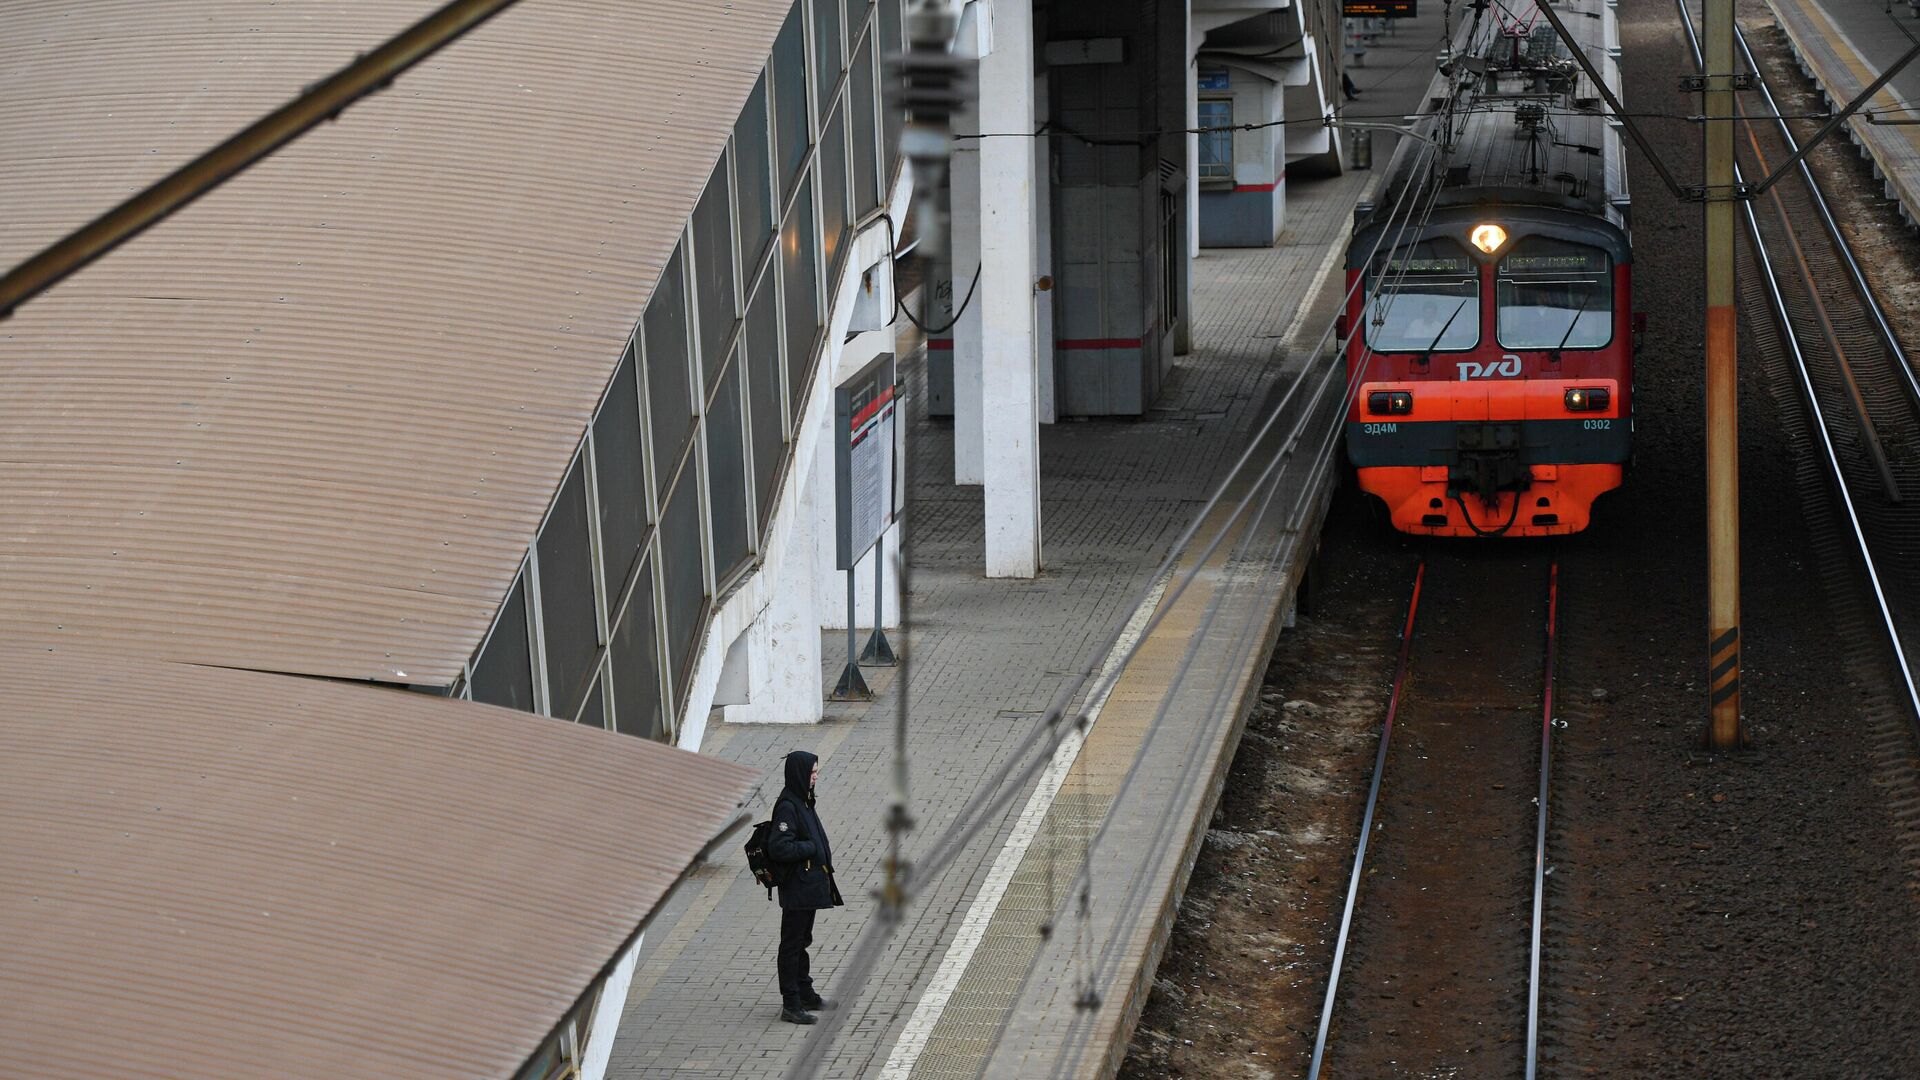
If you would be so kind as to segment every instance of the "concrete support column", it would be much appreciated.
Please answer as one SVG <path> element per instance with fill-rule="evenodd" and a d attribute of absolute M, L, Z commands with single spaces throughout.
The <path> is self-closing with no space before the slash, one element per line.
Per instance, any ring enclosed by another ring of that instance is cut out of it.
<path fill-rule="evenodd" d="M 1041 559 L 1038 435 L 1038 355 L 1035 338 L 1035 264 L 1033 242 L 1036 225 L 1033 147 L 1027 138 L 980 139 L 980 244 L 982 267 L 978 300 L 982 317 L 983 363 L 982 429 L 984 436 L 985 492 L 985 560 L 987 576 L 1029 578 L 1037 574 Z M 980 129 L 989 132 L 1030 132 L 1035 128 L 1032 0 L 997 0 L 993 13 L 993 50 L 980 61 Z"/>
<path fill-rule="evenodd" d="M 1050 291 L 1037 295 L 1035 309 L 1035 337 L 1037 352 L 1039 387 L 1039 422 L 1045 425 L 1058 422 L 1053 295 Z M 1033 139 L 1036 227 L 1032 236 L 1036 279 L 1052 277 L 1051 151 L 1050 139 Z M 1035 113 L 1036 127 L 1049 118 L 1049 89 L 1046 75 L 1044 71 L 1035 78 Z"/>
<path fill-rule="evenodd" d="M 964 485 L 985 483 L 984 440 L 982 425 L 982 296 L 986 283 L 981 261 L 981 197 L 982 143 L 1002 140 L 956 140 L 950 166 L 952 253 L 952 301 L 955 311 L 966 305 L 952 329 L 953 393 L 954 483 Z M 956 115 L 954 130 L 965 133 L 982 130 L 978 111 L 963 111 Z"/>
<path fill-rule="evenodd" d="M 1186 139 L 1186 190 L 1189 258 L 1198 257 L 1200 253 L 1198 149 L 1198 124 L 1197 53 L 1206 33 L 1195 25 L 1192 14 L 1192 0 L 1186 0 L 1187 62 L 1185 68 L 1185 119 L 1188 132 Z"/>

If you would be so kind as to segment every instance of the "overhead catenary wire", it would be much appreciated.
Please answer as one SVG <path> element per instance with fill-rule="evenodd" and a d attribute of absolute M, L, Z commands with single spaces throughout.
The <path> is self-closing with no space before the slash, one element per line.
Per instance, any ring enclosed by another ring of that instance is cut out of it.
<path fill-rule="evenodd" d="M 1370 341 L 1363 337 L 1363 354 L 1349 378 L 1342 401 L 1311 459 L 1315 464 L 1287 516 L 1286 523 L 1266 564 L 1271 565 L 1282 556 L 1288 543 L 1298 544 L 1297 528 L 1307 499 L 1317 487 L 1320 474 L 1331 464 L 1331 447 L 1342 429 L 1341 419 L 1351 407 L 1365 376 L 1368 361 L 1374 354 Z M 1188 651 L 1160 703 L 1147 742 L 1139 749 L 1113 801 L 1118 804 L 1134 784 L 1143 763 L 1153 757 L 1151 744 L 1157 739 L 1179 686 L 1207 639 L 1225 591 L 1216 595 L 1198 629 L 1190 636 Z M 1391 230 L 1394 238 L 1389 250 L 1396 250 L 1405 243 L 1410 229 L 1417 233 L 1430 219 L 1440 187 L 1432 182 L 1431 159 L 1437 151 L 1437 143 L 1429 140 L 1421 151 L 1423 158 L 1414 164 L 1408 175 L 1413 178 L 1427 178 L 1423 188 L 1411 181 L 1400 190 L 1401 199 L 1417 191 L 1425 191 L 1425 203 L 1416 226 L 1414 213 L 1409 213 L 1397 230 L 1383 229 L 1365 263 L 1369 266 Z M 1087 977 L 1088 990 L 1082 992 L 1084 997 L 1095 998 L 1094 988 L 1111 983 L 1110 971 L 1119 959 L 1122 942 L 1116 937 L 1108 938 L 1094 972 Z M 1135 877 L 1127 890 L 1115 926 L 1126 926 L 1138 913 L 1146 895 L 1146 879 Z M 1176 804 L 1192 789 L 1197 758 L 1190 752 L 1178 755 L 1181 764 L 1174 788 Z M 1082 1014 L 1070 1026 L 1067 1042 L 1075 1047 L 1070 1058 L 1056 1062 L 1055 1075 L 1071 1075 L 1078 1062 L 1085 1041 L 1074 1037 L 1085 1020 Z M 1162 856 L 1170 836 L 1171 815 L 1160 822 L 1143 863 L 1152 865 Z M 1404 286 L 1409 269 L 1404 259 L 1398 273 L 1381 282 L 1375 292 L 1389 294 L 1388 307 Z M 1250 624 L 1230 638 L 1241 645 L 1233 664 L 1243 665 L 1256 637 Z M 1301 422 L 1276 454 L 1277 459 L 1291 455 L 1300 432 L 1316 411 L 1315 403 L 1307 405 Z M 1092 872 L 1092 844 L 1076 881 L 1083 893 L 1090 888 Z M 1218 714 L 1228 685 L 1225 679 L 1215 686 L 1214 698 L 1205 711 L 1207 715 Z M 1316 404 L 1340 368 L 1336 364 L 1328 369 L 1313 400 Z M 1257 522 L 1246 527 L 1241 551 L 1236 553 L 1236 562 L 1258 528 Z M 1448 124 L 1450 109 L 1444 107 L 1433 117 L 1436 125 Z M 1347 292 L 1348 299 L 1365 280 L 1364 275 Z M 1104 835 L 1110 816 L 1095 837 L 1095 844 Z M 1315 355 L 1328 336 L 1324 333 L 1315 348 Z M 1248 615 L 1249 624 L 1258 617 L 1257 609 Z M 1396 201 L 1394 217 L 1400 207 Z"/>
<path fill-rule="evenodd" d="M 1212 631 L 1226 594 L 1216 595 L 1197 628 L 1189 637 L 1189 648 L 1159 706 L 1145 745 L 1139 748 L 1111 804 L 1124 800 L 1136 781 L 1143 763 L 1156 757 L 1158 735 L 1166 729 L 1163 720 L 1204 642 L 1219 639 Z M 1298 546 L 1298 526 L 1306 502 L 1333 461 L 1329 452 L 1342 427 L 1339 418 L 1344 416 L 1364 375 L 1364 364 L 1357 366 L 1342 401 L 1311 459 L 1315 462 L 1290 509 L 1273 551 L 1268 554 L 1264 565 L 1274 565 L 1290 544 Z M 1110 971 L 1117 961 L 1122 941 L 1109 937 L 1091 971 L 1083 976 L 1079 1000 L 1089 1007 L 1099 1006 L 1098 988 L 1111 983 Z M 1256 520 L 1246 526 L 1230 566 L 1245 564 L 1245 555 L 1280 481 L 1276 473 L 1269 487 L 1265 472 L 1243 498 L 1243 502 L 1262 490 L 1268 491 Z M 1291 456 L 1302 431 L 1317 413 L 1317 403 L 1340 369 L 1335 363 L 1323 375 L 1313 401 L 1303 410 L 1302 418 L 1276 453 L 1274 464 Z M 1090 913 L 1092 849 L 1113 819 L 1108 816 L 1092 839 L 1074 882 L 1082 920 Z M 1174 757 L 1182 763 L 1173 785 L 1176 804 L 1193 789 L 1198 759 L 1189 751 L 1198 729 L 1188 731 L 1189 746 Z M 1083 1026 L 1090 1022 L 1091 1008 L 1083 1009 L 1069 1025 L 1066 1041 L 1075 1048 L 1069 1057 L 1056 1059 L 1055 1075 L 1070 1075 L 1077 1065 L 1084 1041 L 1076 1037 Z M 1118 926 L 1128 925 L 1145 899 L 1146 879 L 1135 878 L 1124 896 L 1122 909 L 1113 922 Z M 1252 623 L 1258 616 L 1258 609 L 1250 609 L 1245 625 L 1227 637 L 1238 644 L 1231 666 L 1243 665 L 1256 637 Z M 1170 834 L 1172 816 L 1162 819 L 1143 861 L 1150 865 L 1162 855 Z M 1205 564 L 1231 527 L 1222 525 L 1209 549 L 1195 558 L 1196 567 Z M 1214 701 L 1204 710 L 1207 715 L 1217 714 L 1228 684 L 1223 679 L 1215 688 Z M 1394 235 L 1393 246 L 1400 246 L 1415 221 L 1411 212 Z M 1422 226 L 1431 212 L 1435 189 L 1429 189 L 1426 207 L 1420 216 Z M 1331 325 L 1316 343 L 1311 355 L 1318 355 L 1332 330 Z M 1398 289 L 1405 278 L 1405 270 L 1385 287 Z M 1376 253 L 1391 229 L 1383 231 L 1368 259 Z M 1422 154 L 1432 154 L 1431 142 L 1423 148 Z M 1425 160 L 1415 165 L 1416 172 L 1426 167 Z M 1022 984 L 1034 976 L 1031 968 Z"/>
<path fill-rule="evenodd" d="M 1330 465 L 1332 444 L 1342 428 L 1340 420 L 1350 408 L 1365 377 L 1366 365 L 1363 358 L 1347 381 L 1341 403 L 1311 459 L 1315 464 L 1288 514 L 1267 565 L 1280 558 L 1289 542 L 1297 543 L 1297 525 L 1308 498 L 1317 487 L 1319 475 Z M 1225 594 L 1223 589 L 1189 640 L 1188 652 L 1163 696 L 1148 735 L 1148 743 L 1139 750 L 1113 801 L 1118 803 L 1135 784 L 1142 764 L 1154 756 L 1151 751 L 1180 686 L 1205 643 L 1216 638 L 1210 632 Z M 1276 459 L 1290 457 L 1304 428 L 1317 411 L 1318 401 L 1340 370 L 1337 364 L 1329 367 L 1300 422 L 1280 449 Z M 1146 898 L 1147 882 L 1142 878 L 1134 878 L 1127 889 L 1114 925 L 1124 926 L 1137 915 Z M 1108 984 L 1123 943 L 1118 938 L 1108 938 L 1089 983 L 1096 986 Z M 1192 789 L 1197 758 L 1189 752 L 1178 755 L 1180 771 L 1174 786 L 1176 801 Z M 1171 834 L 1171 816 L 1161 819 L 1143 862 L 1149 865 L 1162 856 Z M 1429 220 L 1437 187 L 1428 187 L 1426 205 L 1416 226 L 1412 214 L 1402 223 L 1392 246 L 1400 247 L 1410 229 L 1416 230 Z M 1250 625 L 1231 635 L 1242 654 L 1250 650 L 1256 637 Z M 1229 683 L 1224 679 L 1217 684 L 1206 714 L 1217 715 Z M 1091 886 L 1091 856 L 1083 864 L 1076 882 L 1083 890 Z M 1243 532 L 1243 546 L 1250 544 L 1258 525 L 1258 517 Z M 1397 291 L 1405 281 L 1405 270 L 1386 287 Z M 1108 818 L 1095 838 L 1096 844 L 1104 835 Z M 1236 656 L 1234 665 L 1245 664 L 1245 655 Z M 1236 555 L 1236 562 L 1244 557 L 1244 550 Z M 1369 358 L 1372 348 L 1363 345 Z M 1254 610 L 1247 621 L 1259 616 Z"/>
<path fill-rule="evenodd" d="M 934 854 L 921 862 L 908 877 L 905 904 L 939 876 L 968 841 L 1050 760 L 1066 731 L 1062 722 L 1066 704 L 1086 686 L 1100 657 L 1111 655 L 1124 629 L 1124 619 L 1101 645 L 1090 651 L 1088 664 L 1062 684 L 1048 710 L 1013 751 L 1009 753 L 950 822 L 947 829 L 925 848 Z M 1163 579 L 1243 470 L 1309 374 L 1303 370 L 1166 554 L 1137 597 L 1134 610 L 1144 603 L 1157 582 Z M 857 991 L 867 982 L 898 922 L 870 924 L 841 970 L 836 992 Z M 791 1077 L 813 1076 L 817 1071 L 834 1037 L 852 1013 L 841 1009 L 816 1028 L 787 1073 Z M 1412 189 L 1401 191 L 1388 217 L 1389 225 L 1411 206 Z M 1189 573 L 1164 602 L 1155 621 L 1166 611 L 1194 576 Z M 1330 323 L 1315 342 L 1314 353 L 1325 347 L 1334 328 Z M 1116 676 L 1137 648 L 1137 644 L 1113 665 Z M 1030 751 L 1045 741 L 1048 751 L 1027 761 Z M 1431 155 L 1435 149 L 1428 143 L 1418 152 Z M 1073 725 L 1082 730 L 1086 720 L 1082 714 Z M 1375 251 L 1388 235 L 1385 231 L 1375 242 Z M 1358 281 L 1345 294 L 1350 300 Z"/>

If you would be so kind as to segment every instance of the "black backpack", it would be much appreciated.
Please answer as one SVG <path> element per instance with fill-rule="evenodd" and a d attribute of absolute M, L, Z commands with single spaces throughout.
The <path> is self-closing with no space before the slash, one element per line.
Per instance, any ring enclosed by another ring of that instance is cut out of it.
<path fill-rule="evenodd" d="M 744 847 L 749 869 L 756 880 L 768 889 L 768 899 L 772 899 L 774 889 L 785 882 L 787 868 L 773 861 L 768 852 L 768 844 L 775 827 L 773 821 L 769 820 L 754 825 Z"/>

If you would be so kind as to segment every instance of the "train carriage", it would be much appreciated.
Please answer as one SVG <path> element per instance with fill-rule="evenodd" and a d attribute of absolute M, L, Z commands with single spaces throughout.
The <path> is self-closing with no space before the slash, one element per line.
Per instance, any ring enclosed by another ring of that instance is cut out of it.
<path fill-rule="evenodd" d="M 1640 324 L 1632 312 L 1632 252 L 1621 141 L 1592 82 L 1529 0 L 1482 9 L 1457 36 L 1414 131 L 1396 151 L 1379 205 L 1359 208 L 1346 266 L 1350 291 L 1341 329 L 1351 387 L 1344 447 L 1361 489 L 1385 502 L 1393 527 L 1414 534 L 1468 536 L 1571 534 L 1587 527 L 1596 497 L 1620 485 L 1633 447 L 1633 354 Z M 1577 42 L 1613 89 L 1619 84 L 1610 48 L 1618 33 L 1605 0 L 1569 0 L 1556 6 Z"/>

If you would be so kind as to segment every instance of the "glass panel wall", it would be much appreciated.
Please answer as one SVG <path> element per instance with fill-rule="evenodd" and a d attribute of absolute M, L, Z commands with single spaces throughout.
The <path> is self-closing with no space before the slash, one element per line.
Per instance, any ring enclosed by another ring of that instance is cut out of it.
<path fill-rule="evenodd" d="M 841 24 L 841 7 L 837 0 L 808 0 L 812 5 L 813 13 L 816 90 L 819 115 L 825 115 L 831 106 L 835 89 L 844 66 L 844 42 Z"/>
<path fill-rule="evenodd" d="M 812 198 L 812 180 L 808 177 L 791 208 L 781 234 L 782 282 L 786 354 L 788 358 L 788 387 L 795 424 L 800 420 L 800 398 L 807 386 L 818 328 L 821 324 L 818 294 L 817 246 L 819 241 Z"/>
<path fill-rule="evenodd" d="M 739 253 L 742 270 L 750 276 L 772 236 L 777 216 L 772 184 L 772 165 L 768 105 L 768 77 L 763 72 L 750 95 L 734 130 L 733 145 L 737 196 Z"/>
<path fill-rule="evenodd" d="M 850 226 L 882 204 L 900 111 L 888 104 L 882 57 L 900 50 L 902 1 L 836 0 L 799 0 L 791 9 L 716 165 L 608 383 L 606 393 L 494 628 L 473 659 L 468 694 L 479 700 L 581 720 L 647 738 L 671 739 L 689 668 L 712 611 L 712 591 L 750 566 L 760 532 L 769 527 L 779 478 L 791 471 L 792 435 L 823 349 L 826 265 L 845 261 Z"/>
<path fill-rule="evenodd" d="M 773 92 L 775 157 L 780 182 L 778 189 L 783 195 L 794 188 L 811 142 L 808 108 L 808 86 L 803 8 L 797 2 L 775 41 L 770 61 Z"/>
<path fill-rule="evenodd" d="M 701 362 L 706 374 L 705 392 L 710 393 L 718 374 L 739 309 L 734 272 L 734 231 L 731 215 L 731 172 L 729 156 L 723 152 L 692 215 L 691 228 L 694 244 L 694 259 Z"/>
<path fill-rule="evenodd" d="M 897 104 L 900 95 L 892 65 L 894 58 L 904 50 L 904 0 L 879 0 L 875 28 L 879 33 L 877 57 L 880 63 L 880 94 L 882 117 L 884 180 L 891 184 L 898 166 L 900 137 L 904 128 L 905 110 Z"/>
<path fill-rule="evenodd" d="M 849 87 L 846 106 L 849 122 L 852 180 L 851 188 L 853 220 L 860 220 L 881 206 L 875 83 L 874 33 L 870 31 L 861 37 L 849 75 Z"/>
<path fill-rule="evenodd" d="M 686 300 L 684 245 L 677 246 L 648 305 L 642 322 L 653 452 L 662 488 L 671 480 L 693 428 L 693 405 Z"/>
<path fill-rule="evenodd" d="M 741 397 L 741 362 L 737 351 L 721 380 L 719 390 L 710 405 L 705 427 L 707 440 L 710 519 L 716 583 L 724 582 L 751 554 L 752 541 L 747 500 L 748 477 Z"/>
<path fill-rule="evenodd" d="M 823 132 L 818 151 L 818 174 L 821 191 L 821 218 L 822 264 L 829 270 L 829 280 L 833 280 L 840 254 L 841 244 L 848 223 L 846 143 L 845 122 L 847 109 L 840 107 L 832 114 Z"/>
<path fill-rule="evenodd" d="M 550 715 L 572 718 L 584 699 L 598 659 L 599 627 L 595 604 L 584 460 L 577 456 L 558 492 L 548 519 L 537 541 L 540 605 L 548 679 Z"/>
<path fill-rule="evenodd" d="M 664 505 L 661 523 L 660 564 L 666 611 L 666 641 L 671 673 L 677 687 L 687 672 L 707 596 L 704 562 L 705 550 L 700 520 L 699 487 L 690 469 Z"/>
<path fill-rule="evenodd" d="M 783 418 L 785 397 L 782 385 L 780 345 L 781 321 L 776 284 L 776 269 L 770 263 L 750 297 L 743 336 L 745 353 L 753 464 L 761 528 L 767 523 L 774 497 L 773 483 L 779 475 L 782 456 L 786 449 L 786 425 Z"/>
<path fill-rule="evenodd" d="M 651 559 L 641 561 L 633 591 L 615 618 L 613 639 L 608 660 L 614 694 L 614 728 L 620 732 L 645 738 L 666 740 L 670 729 L 665 719 L 657 642 L 655 585 Z"/>
<path fill-rule="evenodd" d="M 603 671 L 597 671 L 586 701 L 577 717 L 579 723 L 593 727 L 603 728 L 607 726 L 607 720 L 605 712 L 605 676 Z"/>
<path fill-rule="evenodd" d="M 474 663 L 470 688 L 472 700 L 530 712 L 536 711 L 525 586 L 525 572 L 517 576 L 502 608 L 491 636 Z"/>
<path fill-rule="evenodd" d="M 641 436 L 636 351 L 631 340 L 592 427 L 604 581 L 609 595 L 620 596 L 639 554 L 650 519 L 647 503 L 644 444 Z"/>

